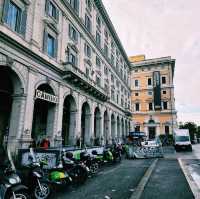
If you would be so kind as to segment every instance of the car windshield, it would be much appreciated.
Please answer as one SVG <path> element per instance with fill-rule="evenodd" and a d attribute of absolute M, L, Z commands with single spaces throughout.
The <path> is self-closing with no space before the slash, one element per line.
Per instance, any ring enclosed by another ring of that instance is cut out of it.
<path fill-rule="evenodd" d="M 176 141 L 189 141 L 189 137 L 187 136 L 176 136 Z"/>

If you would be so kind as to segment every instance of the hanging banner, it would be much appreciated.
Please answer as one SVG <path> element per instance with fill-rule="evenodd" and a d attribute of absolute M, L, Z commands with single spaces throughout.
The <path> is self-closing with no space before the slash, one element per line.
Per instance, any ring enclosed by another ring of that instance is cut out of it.
<path fill-rule="evenodd" d="M 47 93 L 43 91 L 37 90 L 36 90 L 35 94 L 35 98 L 37 98 L 48 101 L 54 103 L 58 103 L 58 97 Z"/>
<path fill-rule="evenodd" d="M 154 71 L 153 74 L 153 82 L 154 98 L 154 110 L 161 110 L 161 93 L 160 78 L 160 72 L 158 71 Z"/>

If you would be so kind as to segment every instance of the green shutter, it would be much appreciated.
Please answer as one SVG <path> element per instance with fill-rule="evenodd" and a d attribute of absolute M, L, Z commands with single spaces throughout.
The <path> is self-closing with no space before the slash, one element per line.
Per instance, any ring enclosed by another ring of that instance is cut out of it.
<path fill-rule="evenodd" d="M 54 44 L 54 58 L 58 57 L 57 56 L 58 42 L 58 37 L 56 37 L 54 41 L 55 41 Z"/>
<path fill-rule="evenodd" d="M 47 43 L 48 33 L 45 28 L 44 32 L 43 41 L 43 51 L 46 52 L 47 52 Z"/>
<path fill-rule="evenodd" d="M 49 8 L 50 0 L 46 0 L 45 9 L 46 14 L 48 15 L 49 11 Z"/>
<path fill-rule="evenodd" d="M 26 27 L 27 15 L 27 10 L 26 9 L 22 11 L 21 16 L 21 24 L 20 33 L 25 36 L 26 31 Z"/>
<path fill-rule="evenodd" d="M 69 36 L 71 39 L 71 25 L 69 23 Z"/>
<path fill-rule="evenodd" d="M 10 0 L 4 0 L 4 4 L 2 18 L 2 22 L 6 23 L 7 21 L 9 8 Z"/>
<path fill-rule="evenodd" d="M 59 21 L 59 10 L 60 9 L 56 8 L 56 20 Z"/>

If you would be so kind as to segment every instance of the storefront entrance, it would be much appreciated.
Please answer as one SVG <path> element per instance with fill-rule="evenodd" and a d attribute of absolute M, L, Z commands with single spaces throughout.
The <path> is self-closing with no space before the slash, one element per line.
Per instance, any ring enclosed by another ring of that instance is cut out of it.
<path fill-rule="evenodd" d="M 32 132 L 32 139 L 34 139 L 38 145 L 39 145 L 44 138 L 52 137 L 53 133 L 54 119 L 56 105 L 57 101 L 58 101 L 56 96 L 55 96 L 53 91 L 51 87 L 47 84 L 42 84 L 37 88 L 36 92 L 38 92 L 35 100 L 34 109 L 33 119 Z"/>
<path fill-rule="evenodd" d="M 149 135 L 149 139 L 155 139 L 156 133 L 156 127 L 148 127 Z"/>
<path fill-rule="evenodd" d="M 1 70 L 0 73 L 0 145 L 2 145 L 6 139 L 8 135 L 9 127 L 10 123 L 10 119 L 12 104 L 12 100 L 13 88 L 12 81 L 7 70 Z"/>

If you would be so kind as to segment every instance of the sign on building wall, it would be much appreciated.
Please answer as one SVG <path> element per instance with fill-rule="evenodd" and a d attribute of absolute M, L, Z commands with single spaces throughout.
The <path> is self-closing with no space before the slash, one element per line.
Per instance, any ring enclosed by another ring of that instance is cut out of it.
<path fill-rule="evenodd" d="M 153 74 L 153 82 L 154 98 L 154 109 L 157 110 L 161 110 L 161 93 L 160 78 L 160 72 L 158 71 L 154 71 Z"/>
<path fill-rule="evenodd" d="M 45 92 L 44 91 L 36 90 L 35 95 L 35 97 L 40 99 L 48 101 L 54 103 L 58 103 L 58 97 Z"/>

